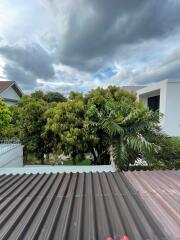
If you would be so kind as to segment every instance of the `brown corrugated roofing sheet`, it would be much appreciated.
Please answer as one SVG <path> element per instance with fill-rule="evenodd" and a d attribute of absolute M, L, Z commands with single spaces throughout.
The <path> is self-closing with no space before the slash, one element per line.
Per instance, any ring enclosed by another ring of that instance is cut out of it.
<path fill-rule="evenodd" d="M 166 232 L 170 236 L 169 239 L 180 239 L 180 170 L 173 170 L 171 171 L 142 171 L 126 172 L 125 174 L 128 179 L 132 184 L 136 190 L 140 193 L 141 197 L 147 205 L 155 217 L 162 225 Z"/>
<path fill-rule="evenodd" d="M 161 228 L 151 215 L 127 180 L 123 174 L 110 172 L 108 173 L 98 173 L 42 174 L 4 175 L 0 176 L 0 239 L 40 239 L 45 240 L 49 239 L 78 240 L 105 240 L 109 237 L 119 240 L 126 235 L 132 240 L 141 240 L 150 239 L 155 240 L 166 239 Z"/>

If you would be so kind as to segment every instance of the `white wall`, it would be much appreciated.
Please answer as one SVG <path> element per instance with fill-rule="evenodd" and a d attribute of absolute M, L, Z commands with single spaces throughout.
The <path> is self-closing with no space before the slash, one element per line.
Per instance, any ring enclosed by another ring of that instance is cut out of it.
<path fill-rule="evenodd" d="M 17 145 L 15 147 L 4 152 L 1 152 L 0 155 L 0 168 L 15 167 L 22 167 L 23 165 L 23 146 L 19 144 L 15 144 Z"/>
<path fill-rule="evenodd" d="M 180 138 L 180 82 L 168 82 L 167 84 L 166 101 L 165 112 L 163 126 L 164 129 L 169 135 L 174 136 L 179 136 Z"/>
<path fill-rule="evenodd" d="M 158 90 L 147 92 L 149 93 L 141 94 L 143 95 L 138 95 L 138 102 L 139 100 L 144 102 L 145 106 L 148 107 L 148 98 L 151 97 L 157 96 L 160 95 L 160 89 L 156 89 Z"/>
<path fill-rule="evenodd" d="M 20 98 L 16 92 L 12 87 L 9 87 L 8 89 L 4 91 L 1 95 L 4 99 L 5 98 L 16 100 L 19 100 Z"/>
<path fill-rule="evenodd" d="M 161 122 L 162 130 L 167 134 L 171 136 L 176 136 L 180 137 L 180 80 L 166 80 L 153 84 L 152 84 L 147 87 L 144 88 L 137 91 L 137 100 L 144 100 L 146 106 L 148 97 L 154 96 L 158 95 L 158 90 L 160 93 L 160 109 L 159 107 L 160 113 L 164 114 L 161 120 Z"/>

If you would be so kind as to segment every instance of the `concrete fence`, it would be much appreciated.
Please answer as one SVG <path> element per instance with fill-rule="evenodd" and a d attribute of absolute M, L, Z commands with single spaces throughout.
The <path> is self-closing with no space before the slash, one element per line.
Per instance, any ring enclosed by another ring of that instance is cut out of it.
<path fill-rule="evenodd" d="M 23 146 L 19 143 L 16 141 L 11 141 L 7 140 L 9 141 L 0 141 L 0 168 L 15 167 L 22 167 L 23 165 Z"/>

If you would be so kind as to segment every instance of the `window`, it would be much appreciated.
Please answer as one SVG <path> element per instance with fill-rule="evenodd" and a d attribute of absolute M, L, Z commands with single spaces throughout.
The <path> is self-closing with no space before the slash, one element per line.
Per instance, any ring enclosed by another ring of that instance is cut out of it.
<path fill-rule="evenodd" d="M 160 95 L 152 97 L 150 97 L 148 99 L 148 106 L 150 110 L 154 111 L 159 110 L 160 100 Z"/>

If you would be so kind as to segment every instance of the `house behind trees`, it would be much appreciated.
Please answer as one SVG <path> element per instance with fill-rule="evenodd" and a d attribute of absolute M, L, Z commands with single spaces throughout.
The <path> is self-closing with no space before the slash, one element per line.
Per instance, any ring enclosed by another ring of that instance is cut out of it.
<path fill-rule="evenodd" d="M 5 101 L 8 106 L 12 106 L 13 105 L 22 97 L 23 93 L 21 89 L 19 87 L 15 81 L 0 81 L 0 98 L 1 98 Z"/>

